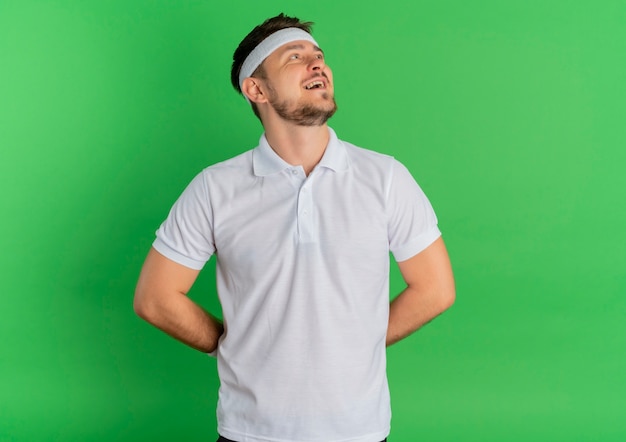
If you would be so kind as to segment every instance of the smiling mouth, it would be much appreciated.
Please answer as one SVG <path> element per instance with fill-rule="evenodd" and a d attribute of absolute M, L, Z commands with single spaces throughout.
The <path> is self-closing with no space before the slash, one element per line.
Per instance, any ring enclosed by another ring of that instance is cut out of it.
<path fill-rule="evenodd" d="M 325 86 L 323 81 L 319 80 L 316 80 L 309 83 L 305 86 L 305 89 L 309 90 L 313 89 L 317 89 L 322 88 Z"/>

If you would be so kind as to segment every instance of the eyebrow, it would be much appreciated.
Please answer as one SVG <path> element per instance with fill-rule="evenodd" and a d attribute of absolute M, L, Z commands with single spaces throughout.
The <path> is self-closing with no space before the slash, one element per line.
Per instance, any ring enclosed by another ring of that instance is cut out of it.
<path fill-rule="evenodd" d="M 293 44 L 295 45 L 290 45 L 285 47 L 284 51 L 287 52 L 287 51 L 296 49 L 301 50 L 305 49 L 305 46 L 302 44 Z M 314 45 L 313 50 L 316 52 L 320 52 L 324 55 L 324 51 L 319 47 Z"/>

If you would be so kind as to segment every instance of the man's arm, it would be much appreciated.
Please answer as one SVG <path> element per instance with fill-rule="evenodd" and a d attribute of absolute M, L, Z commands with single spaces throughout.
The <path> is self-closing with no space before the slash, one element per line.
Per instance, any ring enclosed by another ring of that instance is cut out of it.
<path fill-rule="evenodd" d="M 411 334 L 447 309 L 453 304 L 455 297 L 455 286 L 451 267 L 447 251 L 441 236 L 423 251 L 409 259 L 398 263 L 399 268 L 407 287 L 391 302 L 387 335 L 387 346 L 395 343 Z"/>
<path fill-rule="evenodd" d="M 219 338 L 223 331 L 222 323 L 188 298 L 187 294 L 197 277 L 199 272 L 174 262 L 160 254 L 152 247 L 143 266 L 135 292 L 134 303 L 134 310 L 143 319 L 180 341 L 202 352 L 209 353 L 216 349 Z"/>

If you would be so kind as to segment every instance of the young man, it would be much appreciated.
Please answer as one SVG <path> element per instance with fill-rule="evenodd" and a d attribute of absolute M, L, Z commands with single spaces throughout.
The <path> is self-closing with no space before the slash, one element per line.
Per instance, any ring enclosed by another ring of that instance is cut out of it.
<path fill-rule="evenodd" d="M 407 170 L 391 157 L 362 149 L 340 140 L 326 123 L 336 110 L 332 73 L 310 31 L 310 24 L 280 14 L 256 27 L 241 43 L 235 52 L 231 78 L 235 87 L 249 102 L 266 130 L 256 148 L 201 172 L 182 194 L 159 229 L 140 276 L 133 304 L 138 315 L 191 347 L 217 356 L 220 385 L 218 408 L 218 430 L 221 441 L 254 442 L 287 441 L 328 442 L 378 442 L 386 438 L 390 429 L 390 405 L 386 374 L 386 346 L 403 339 L 452 305 L 455 293 L 451 268 L 432 207 Z M 217 255 L 217 279 L 224 324 L 192 302 L 186 295 L 201 268 L 213 253 Z M 407 286 L 390 304 L 389 299 L 389 250 L 393 253 Z"/>

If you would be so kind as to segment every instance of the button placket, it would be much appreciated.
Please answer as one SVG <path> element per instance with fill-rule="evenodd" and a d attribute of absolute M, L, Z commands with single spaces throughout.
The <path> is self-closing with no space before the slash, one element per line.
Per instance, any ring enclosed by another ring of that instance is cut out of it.
<path fill-rule="evenodd" d="M 304 242 L 309 242 L 314 241 L 315 238 L 313 212 L 313 202 L 311 188 L 311 179 L 309 177 L 300 188 L 298 199 L 298 228 L 300 240 Z"/>

